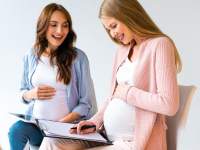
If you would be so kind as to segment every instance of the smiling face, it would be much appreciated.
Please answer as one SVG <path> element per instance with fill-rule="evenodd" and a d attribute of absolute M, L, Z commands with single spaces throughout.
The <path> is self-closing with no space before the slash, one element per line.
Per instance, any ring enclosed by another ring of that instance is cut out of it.
<path fill-rule="evenodd" d="M 52 15 L 48 24 L 48 26 L 46 34 L 46 38 L 48 42 L 48 48 L 51 49 L 55 50 L 55 49 L 61 45 L 67 36 L 69 32 L 69 26 L 66 16 L 60 11 L 55 11 Z"/>
<path fill-rule="evenodd" d="M 116 40 L 125 45 L 129 44 L 133 39 L 134 38 L 133 33 L 126 25 L 119 21 L 114 18 L 110 17 L 102 17 L 101 20 L 104 26 L 112 38 Z"/>

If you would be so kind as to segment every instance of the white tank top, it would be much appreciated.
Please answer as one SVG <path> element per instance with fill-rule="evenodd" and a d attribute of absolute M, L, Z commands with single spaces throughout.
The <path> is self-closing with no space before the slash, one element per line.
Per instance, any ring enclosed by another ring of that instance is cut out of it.
<path fill-rule="evenodd" d="M 67 86 L 61 82 L 56 81 L 57 70 L 58 70 L 56 65 L 52 66 L 51 67 L 49 57 L 41 56 L 41 62 L 40 60 L 35 71 L 32 77 L 32 83 L 34 87 L 36 87 L 42 84 L 48 85 L 53 87 L 56 89 L 56 93 L 54 97 L 52 99 L 48 100 L 35 100 L 33 111 L 33 116 L 40 119 L 45 119 L 50 120 L 57 121 L 61 119 L 70 112 L 67 106 Z"/>
<path fill-rule="evenodd" d="M 122 100 L 121 99 L 113 98 L 106 108 L 104 115 L 104 125 L 109 139 L 114 141 L 119 140 L 131 141 L 133 140 L 134 128 L 134 115 L 135 117 L 134 111 L 134 107 L 130 105 L 129 105 Z M 119 67 L 117 74 L 117 83 L 120 84 L 124 84 L 133 85 L 134 81 L 133 82 L 137 61 L 132 62 L 127 58 L 123 64 Z"/>

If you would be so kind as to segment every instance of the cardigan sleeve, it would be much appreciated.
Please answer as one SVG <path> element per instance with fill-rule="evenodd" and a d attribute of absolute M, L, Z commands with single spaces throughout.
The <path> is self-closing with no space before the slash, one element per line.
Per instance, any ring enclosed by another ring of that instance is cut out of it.
<path fill-rule="evenodd" d="M 167 38 L 161 38 L 157 41 L 155 53 L 155 71 L 157 91 L 153 93 L 139 89 L 135 87 L 130 87 L 127 92 L 126 99 L 129 104 L 140 108 L 146 110 L 162 114 L 171 116 L 175 114 L 177 112 L 179 105 L 179 94 L 176 76 L 176 72 L 175 57 L 174 53 L 175 47 L 173 43 Z"/>
<path fill-rule="evenodd" d="M 24 55 L 23 60 L 23 70 L 20 84 L 20 88 L 19 97 L 21 101 L 22 102 L 26 104 L 30 103 L 30 100 L 27 100 L 23 98 L 23 94 L 29 90 L 30 90 L 29 86 L 30 88 L 28 81 L 29 83 L 28 78 L 28 64 L 29 66 L 28 56 L 30 52 L 29 51 Z"/>
<path fill-rule="evenodd" d="M 78 76 L 79 76 L 78 83 L 77 82 L 78 86 L 79 95 L 78 104 L 72 111 L 73 112 L 79 113 L 83 118 L 86 117 L 87 119 L 90 114 L 89 114 L 94 106 L 92 106 L 93 102 L 91 101 L 96 101 L 96 100 L 93 83 L 90 72 L 89 63 L 89 61 L 85 53 L 81 51 L 79 51 L 79 54 L 81 56 L 77 59 L 80 59 L 79 66 L 80 64 L 80 70 Z"/>
<path fill-rule="evenodd" d="M 94 123 L 95 123 L 97 129 L 101 129 L 102 125 L 103 125 L 103 121 L 104 113 L 110 101 L 110 98 L 109 97 L 105 99 L 105 100 L 98 111 L 93 117 L 88 120 L 91 121 Z"/>

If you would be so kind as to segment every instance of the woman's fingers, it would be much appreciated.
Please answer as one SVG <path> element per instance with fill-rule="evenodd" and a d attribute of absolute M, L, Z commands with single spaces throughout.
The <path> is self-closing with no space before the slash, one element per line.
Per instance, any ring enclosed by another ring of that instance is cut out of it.
<path fill-rule="evenodd" d="M 51 91 L 53 92 L 42 92 L 38 91 L 38 96 L 44 97 L 53 96 L 55 95 L 55 92 Z"/>
<path fill-rule="evenodd" d="M 55 94 L 55 92 L 48 92 L 44 93 L 46 92 L 40 92 L 39 90 L 38 95 L 38 99 L 51 99 Z"/>
<path fill-rule="evenodd" d="M 94 128 L 89 128 L 87 129 L 81 130 L 80 134 L 86 134 L 95 132 L 97 130 Z"/>
<path fill-rule="evenodd" d="M 56 91 L 55 88 L 51 87 L 52 86 L 41 85 L 38 87 L 38 91 L 43 92 L 53 92 L 54 91 L 55 92 Z"/>
<path fill-rule="evenodd" d="M 77 134 L 77 125 L 76 125 L 70 129 L 69 132 L 72 134 Z"/>
<path fill-rule="evenodd" d="M 38 88 L 37 92 L 38 98 L 39 99 L 41 100 L 52 99 L 52 98 L 55 94 L 56 91 L 55 88 L 54 88 L 50 86 L 44 85 L 40 85 Z"/>
<path fill-rule="evenodd" d="M 77 133 L 80 134 L 84 134 L 91 133 L 96 131 L 96 128 L 91 127 L 93 128 L 91 128 L 83 129 L 84 126 L 92 126 L 96 125 L 92 122 L 88 121 L 83 121 L 79 122 L 79 124 L 77 126 Z"/>
<path fill-rule="evenodd" d="M 85 134 L 92 133 L 96 131 L 96 126 L 93 122 L 87 121 L 82 121 L 80 122 L 70 129 L 69 132 L 72 134 Z"/>

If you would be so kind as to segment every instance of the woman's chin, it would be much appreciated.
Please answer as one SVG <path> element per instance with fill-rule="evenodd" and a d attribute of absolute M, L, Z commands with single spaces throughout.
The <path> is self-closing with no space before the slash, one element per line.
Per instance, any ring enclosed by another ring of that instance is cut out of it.
<path fill-rule="evenodd" d="M 122 45 L 127 45 L 131 42 L 126 41 L 122 41 L 120 42 L 124 44 Z"/>

